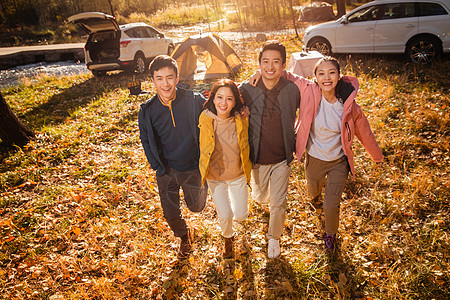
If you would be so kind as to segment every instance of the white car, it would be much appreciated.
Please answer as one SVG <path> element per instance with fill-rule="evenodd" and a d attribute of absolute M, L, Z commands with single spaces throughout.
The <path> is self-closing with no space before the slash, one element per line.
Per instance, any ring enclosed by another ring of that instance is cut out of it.
<path fill-rule="evenodd" d="M 139 73 L 144 73 L 152 59 L 158 55 L 165 54 L 170 55 L 174 49 L 173 40 L 164 36 L 164 34 L 147 24 L 143 23 L 133 23 L 119 26 L 114 17 L 100 12 L 86 12 L 69 17 L 68 21 L 78 25 L 89 34 L 88 39 L 84 48 L 85 56 L 85 60 L 87 67 L 95 76 L 104 75 L 107 71 L 118 70 L 135 70 Z"/>
<path fill-rule="evenodd" d="M 327 55 L 334 53 L 405 53 L 410 60 L 416 63 L 429 63 L 443 52 L 450 53 L 450 0 L 379 0 L 362 5 L 346 14 L 337 20 L 313 26 L 306 29 L 303 40 L 305 46 L 311 50 L 315 50 Z"/>

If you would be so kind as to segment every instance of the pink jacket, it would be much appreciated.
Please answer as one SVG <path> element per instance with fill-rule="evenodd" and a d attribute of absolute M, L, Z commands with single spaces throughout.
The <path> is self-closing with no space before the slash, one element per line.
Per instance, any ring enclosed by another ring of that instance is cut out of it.
<path fill-rule="evenodd" d="M 341 130 L 341 141 L 343 150 L 348 159 L 350 170 L 355 180 L 354 158 L 352 148 L 354 137 L 356 135 L 375 162 L 380 162 L 383 158 L 382 152 L 378 145 L 372 132 L 367 118 L 364 114 L 359 106 L 355 101 L 355 98 L 359 87 L 359 83 L 356 77 L 347 76 L 343 76 L 343 80 L 351 83 L 355 89 L 344 103 L 344 111 Z M 321 90 L 317 84 L 309 80 L 294 74 L 286 72 L 286 78 L 296 84 L 300 91 L 301 99 L 298 119 L 296 125 L 296 155 L 298 160 L 300 160 L 306 148 L 311 126 L 314 120 L 319 105 L 322 98 Z"/>

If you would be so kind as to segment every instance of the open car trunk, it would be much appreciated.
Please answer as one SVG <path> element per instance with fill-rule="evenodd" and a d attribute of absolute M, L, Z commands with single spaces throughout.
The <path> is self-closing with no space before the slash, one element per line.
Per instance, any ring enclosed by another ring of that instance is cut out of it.
<path fill-rule="evenodd" d="M 103 32 L 98 32 L 90 35 L 85 47 L 93 63 L 100 62 L 115 61 L 119 58 L 120 54 L 120 31 L 107 31 Z"/>
<path fill-rule="evenodd" d="M 86 60 L 87 63 L 93 63 L 113 61 L 117 61 L 120 55 L 120 42 L 121 32 L 118 24 L 113 16 L 98 12 L 87 12 L 74 15 L 69 17 L 68 21 L 76 24 L 87 33 L 89 34 L 89 37 L 85 47 L 86 52 L 88 53 L 91 61 Z"/>

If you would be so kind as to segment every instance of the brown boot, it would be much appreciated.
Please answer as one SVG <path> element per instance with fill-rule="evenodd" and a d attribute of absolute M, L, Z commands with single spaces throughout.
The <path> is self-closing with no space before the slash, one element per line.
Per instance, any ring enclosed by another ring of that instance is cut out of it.
<path fill-rule="evenodd" d="M 225 238 L 224 247 L 223 259 L 230 259 L 234 258 L 234 236 L 230 238 Z"/>
<path fill-rule="evenodd" d="M 178 257 L 181 259 L 188 258 L 192 248 L 191 241 L 191 234 L 189 230 L 188 229 L 188 233 L 185 236 L 181 237 L 180 248 L 179 246 Z"/>

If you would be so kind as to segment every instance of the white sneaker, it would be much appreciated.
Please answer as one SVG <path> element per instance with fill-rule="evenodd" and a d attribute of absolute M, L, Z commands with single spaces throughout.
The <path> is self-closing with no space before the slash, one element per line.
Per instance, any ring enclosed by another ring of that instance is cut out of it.
<path fill-rule="evenodd" d="M 280 255 L 280 251 L 279 240 L 277 239 L 269 239 L 268 244 L 268 257 L 271 258 L 276 258 Z"/>

